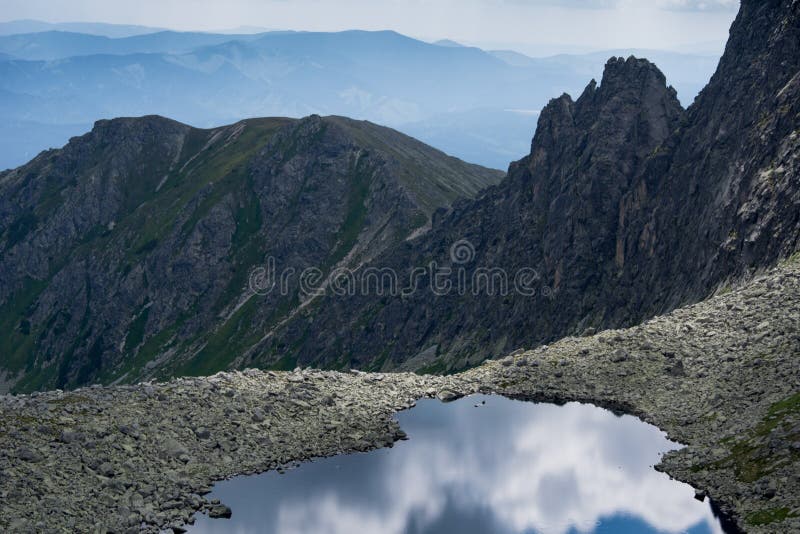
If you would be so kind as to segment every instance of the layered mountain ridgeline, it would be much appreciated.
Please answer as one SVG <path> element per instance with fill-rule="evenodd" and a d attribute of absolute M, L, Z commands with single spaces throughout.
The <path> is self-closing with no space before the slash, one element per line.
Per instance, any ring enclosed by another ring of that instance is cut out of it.
<path fill-rule="evenodd" d="M 235 40 L 247 42 L 258 39 L 261 35 L 241 35 L 192 32 L 152 31 L 148 33 L 118 38 L 111 38 L 87 32 L 83 33 L 61 30 L 29 33 L 25 32 L 4 36 L 0 35 L 0 50 L 16 59 L 32 61 L 50 61 L 85 56 L 169 53 L 185 53 L 201 47 L 215 46 Z"/>
<path fill-rule="evenodd" d="M 140 378 L 149 374 L 157 359 L 170 375 L 215 372 L 301 304 L 297 276 L 288 280 L 285 291 L 256 299 L 248 275 L 270 257 L 286 269 L 316 266 L 323 274 L 337 266 L 353 266 L 370 259 L 427 225 L 433 212 L 501 180 L 502 173 L 463 163 L 392 130 L 343 118 L 313 116 L 306 119 L 257 119 L 211 130 L 201 130 L 159 117 L 99 121 L 89 135 L 73 139 L 64 149 L 45 152 L 24 167 L 0 174 L 0 377 L 20 391 Z"/>
<path fill-rule="evenodd" d="M 28 19 L 21 19 L 4 22 L 0 22 L 0 36 L 54 31 L 69 32 L 79 32 L 91 35 L 103 36 L 111 38 L 121 38 L 163 31 L 163 29 L 143 26 L 87 22 L 61 23 L 54 23 Z"/>
<path fill-rule="evenodd" d="M 81 133 L 97 118 L 159 114 L 201 127 L 219 126 L 247 117 L 271 116 L 342 115 L 366 119 L 399 128 L 414 123 L 406 132 L 419 137 L 430 132 L 424 121 L 443 113 L 449 119 L 436 124 L 447 129 L 444 136 L 430 135 L 440 149 L 498 169 L 524 154 L 536 117 L 506 111 L 520 109 L 539 110 L 556 86 L 559 91 L 581 86 L 585 77 L 564 66 L 553 66 L 545 62 L 528 66 L 513 66 L 477 48 L 450 49 L 429 44 L 392 32 L 349 31 L 336 33 L 306 32 L 272 32 L 256 35 L 234 35 L 164 32 L 118 39 L 62 32 L 52 32 L 0 37 L 0 52 L 16 57 L 16 61 L 0 61 L 0 119 L 25 123 L 26 150 L 50 147 L 36 138 L 47 133 L 47 125 L 83 125 Z M 495 130 L 473 129 L 462 113 L 476 110 L 504 126 Z M 0 168 L 19 165 L 28 159 L 0 142 Z M 475 137 L 493 141 L 482 146 L 474 142 Z M 512 126 L 525 124 L 522 137 Z"/>
<path fill-rule="evenodd" d="M 0 168 L 21 166 L 45 148 L 62 146 L 71 136 L 86 132 L 97 118 L 158 114 L 202 127 L 216 127 L 250 117 L 270 116 L 345 115 L 388 125 L 469 161 L 501 169 L 527 153 L 537 114 L 553 95 L 565 91 L 579 91 L 589 78 L 600 73 L 609 54 L 539 58 L 480 50 L 472 47 L 442 47 L 388 31 L 300 32 L 268 32 L 255 35 L 218 34 L 164 31 L 113 39 L 93 34 L 126 28 L 75 29 L 71 32 L 49 31 L 0 37 Z M 712 74 L 718 58 L 662 52 L 653 52 L 686 102 L 690 102 Z"/>
<path fill-rule="evenodd" d="M 288 355 L 303 365 L 453 371 L 524 346 L 533 346 L 569 335 L 634 324 L 643 319 L 705 297 L 729 282 L 775 262 L 798 248 L 800 236 L 800 182 L 797 177 L 800 136 L 800 4 L 792 0 L 744 1 L 731 31 L 731 38 L 716 74 L 692 106 L 684 111 L 657 68 L 643 59 L 611 59 L 599 87 L 593 81 L 576 101 L 566 95 L 552 101 L 542 113 L 530 156 L 511 166 L 507 179 L 475 201 L 464 203 L 437 217 L 432 231 L 377 258 L 372 265 L 397 269 L 407 281 L 413 269 L 438 261 L 441 266 L 466 269 L 466 279 L 474 281 L 476 269 L 500 269 L 507 273 L 508 295 L 487 295 L 485 284 L 438 296 L 425 289 L 400 298 L 375 298 L 375 294 L 329 297 L 275 331 L 241 365 L 266 365 Z M 450 246 L 466 238 L 476 252 L 472 254 L 451 261 Z M 513 277 L 527 272 L 523 291 L 515 290 Z M 494 283 L 498 294 L 503 289 L 501 280 Z"/>

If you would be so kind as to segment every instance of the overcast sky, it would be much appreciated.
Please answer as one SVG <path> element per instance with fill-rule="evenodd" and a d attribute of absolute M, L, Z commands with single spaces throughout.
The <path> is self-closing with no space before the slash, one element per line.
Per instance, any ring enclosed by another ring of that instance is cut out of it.
<path fill-rule="evenodd" d="M 134 0 L 0 0 L 0 21 L 28 18 L 57 22 L 88 21 L 146 25 L 185 30 L 216 30 L 246 26 L 255 26 L 273 29 L 332 31 L 348 29 L 390 29 L 425 40 L 450 39 L 486 48 L 510 48 L 532 54 L 624 48 L 650 48 L 692 51 L 712 51 L 723 44 L 740 0 Z"/>

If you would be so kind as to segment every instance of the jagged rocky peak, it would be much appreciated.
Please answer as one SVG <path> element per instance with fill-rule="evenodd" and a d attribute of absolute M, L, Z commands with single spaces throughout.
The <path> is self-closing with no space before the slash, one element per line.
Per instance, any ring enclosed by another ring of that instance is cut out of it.
<path fill-rule="evenodd" d="M 798 72 L 800 68 L 800 3 L 796 0 L 743 0 L 739 13 L 731 28 L 730 37 L 718 68 L 707 87 L 701 92 L 692 110 L 698 121 L 707 122 L 707 118 L 699 118 L 715 114 L 719 108 L 712 103 L 724 99 L 728 113 L 718 113 L 719 117 L 709 126 L 717 129 L 717 133 L 723 137 L 734 129 L 746 126 L 746 121 L 755 118 L 750 115 L 756 107 L 774 107 L 776 98 L 786 98 L 800 83 Z M 725 125 L 719 132 L 720 123 Z"/>
<path fill-rule="evenodd" d="M 627 59 L 614 57 L 607 62 L 601 84 L 592 80 L 576 102 L 567 94 L 551 101 L 542 112 L 537 131 L 532 144 L 531 161 L 534 167 L 554 157 L 561 164 L 565 163 L 564 156 L 570 146 L 574 150 L 594 154 L 599 150 L 598 157 L 623 156 L 627 159 L 645 157 L 675 129 L 683 113 L 676 91 L 667 84 L 664 74 L 651 62 L 631 56 Z"/>
<path fill-rule="evenodd" d="M 606 98 L 618 97 L 633 94 L 638 94 L 640 98 L 645 99 L 652 97 L 666 97 L 677 101 L 677 94 L 674 88 L 667 85 L 666 77 L 655 64 L 646 59 L 630 56 L 626 59 L 622 57 L 611 57 L 606 64 L 599 92 Z M 593 82 L 590 87 L 594 86 Z"/>
<path fill-rule="evenodd" d="M 800 56 L 800 40 L 798 36 L 800 21 L 800 2 L 796 0 L 742 0 L 740 11 L 732 27 L 724 55 L 721 61 L 718 77 L 730 68 L 737 67 L 740 72 L 752 71 L 753 67 L 763 72 L 763 68 L 771 66 L 783 71 L 774 73 L 779 80 L 779 74 L 788 74 L 792 76 L 796 73 L 794 69 Z"/>
<path fill-rule="evenodd" d="M 653 293 L 678 295 L 668 305 L 673 307 L 690 298 L 706 294 L 721 280 L 743 276 L 792 253 L 800 242 L 798 174 L 800 167 L 800 2 L 796 0 L 745 0 L 732 27 L 730 39 L 715 75 L 690 108 L 680 132 L 669 140 L 669 146 L 642 171 L 641 188 L 652 200 L 643 204 L 640 215 L 627 215 L 627 221 L 639 220 L 627 241 L 627 254 L 630 258 L 638 250 L 647 250 L 647 257 L 663 270 L 651 283 L 665 289 Z M 678 291 L 670 281 L 679 277 L 684 280 L 684 291 Z"/>

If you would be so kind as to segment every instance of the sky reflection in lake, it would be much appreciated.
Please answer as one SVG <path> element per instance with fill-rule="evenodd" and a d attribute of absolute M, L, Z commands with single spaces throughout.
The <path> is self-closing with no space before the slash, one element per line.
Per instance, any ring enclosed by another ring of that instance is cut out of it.
<path fill-rule="evenodd" d="M 275 472 L 218 483 L 212 496 L 220 499 L 234 510 L 232 520 L 212 520 L 199 515 L 193 533 L 427 534 L 447 532 L 511 534 L 638 533 L 668 533 L 715 534 L 723 532 L 707 503 L 697 502 L 691 488 L 653 470 L 662 453 L 680 447 L 668 441 L 661 431 L 630 416 L 621 417 L 592 406 L 573 404 L 560 406 L 524 403 L 496 397 L 474 396 L 448 404 L 425 400 L 412 410 L 398 415 L 401 425 L 411 438 L 390 449 L 320 460 L 278 476 Z"/>

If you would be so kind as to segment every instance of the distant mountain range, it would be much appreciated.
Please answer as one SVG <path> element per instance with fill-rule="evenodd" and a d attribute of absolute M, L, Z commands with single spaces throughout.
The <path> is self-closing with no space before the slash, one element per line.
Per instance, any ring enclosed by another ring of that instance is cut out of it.
<path fill-rule="evenodd" d="M 232 41 L 244 41 L 258 39 L 259 35 L 247 34 L 237 35 L 163 31 L 120 38 L 111 38 L 99 35 L 61 31 L 46 31 L 34 33 L 0 36 L 0 51 L 15 59 L 52 61 L 79 56 L 102 55 L 159 54 L 183 54 L 202 47 L 212 46 Z"/>
<path fill-rule="evenodd" d="M 353 31 L 337 33 L 273 32 L 254 34 L 185 33 L 99 26 L 77 32 L 75 25 L 42 26 L 31 23 L 0 24 L 0 33 L 30 26 L 36 32 L 0 36 L 0 169 L 20 165 L 44 149 L 63 145 L 70 136 L 85 132 L 96 119 L 154 114 L 168 116 L 199 127 L 214 127 L 250 117 L 273 116 L 302 117 L 312 113 L 345 115 L 389 125 L 463 159 L 504 170 L 509 162 L 527 153 L 538 112 L 554 94 L 579 91 L 587 78 L 600 76 L 607 53 L 534 59 L 517 53 L 486 51 L 448 41 L 430 44 L 392 32 Z M 713 71 L 717 58 L 661 52 L 647 55 L 659 61 L 685 101 L 691 100 Z M 129 35 L 111 38 L 101 33 Z"/>
<path fill-rule="evenodd" d="M 15 20 L 6 22 L 0 22 L 0 35 L 7 35 L 22 34 L 52 31 L 64 31 L 103 36 L 113 38 L 121 38 L 163 31 L 165 29 L 142 26 L 84 22 L 60 23 L 53 23 L 36 20 Z"/>

